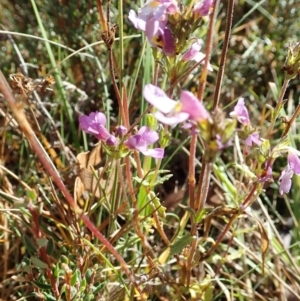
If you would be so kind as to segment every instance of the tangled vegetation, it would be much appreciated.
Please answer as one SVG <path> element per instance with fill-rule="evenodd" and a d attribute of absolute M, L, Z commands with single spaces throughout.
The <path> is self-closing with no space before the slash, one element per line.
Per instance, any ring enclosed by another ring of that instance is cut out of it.
<path fill-rule="evenodd" d="M 298 134 L 300 59 L 300 2 L 296 0 L 287 1 L 217 0 L 151 0 L 141 3 L 130 1 L 77 1 L 3 0 L 0 16 L 1 69 L 0 78 L 1 145 L 0 150 L 0 279 L 1 283 L 0 300 L 204 300 L 250 300 L 291 301 L 300 300 L 299 231 L 300 156 Z"/>

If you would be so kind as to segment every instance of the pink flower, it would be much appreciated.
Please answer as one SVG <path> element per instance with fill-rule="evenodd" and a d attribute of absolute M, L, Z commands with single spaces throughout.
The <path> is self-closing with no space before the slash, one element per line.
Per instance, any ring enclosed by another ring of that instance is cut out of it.
<path fill-rule="evenodd" d="M 143 94 L 146 100 L 156 108 L 159 110 L 153 115 L 157 118 L 156 119 L 165 124 L 170 125 L 175 125 L 189 119 L 196 122 L 200 121 L 204 119 L 208 119 L 210 115 L 206 110 L 201 102 L 191 93 L 187 91 L 184 91 L 181 93 L 180 102 L 173 100 L 168 97 L 163 90 L 151 84 L 147 84 L 144 88 Z"/>
<path fill-rule="evenodd" d="M 212 0 L 202 0 L 201 2 L 196 4 L 194 7 L 193 11 L 197 16 L 201 17 L 209 15 L 211 12 L 211 8 L 213 7 L 214 3 L 214 1 Z"/>
<path fill-rule="evenodd" d="M 238 121 L 244 125 L 246 125 L 250 124 L 250 121 L 248 111 L 244 103 L 244 98 L 239 98 L 237 105 L 234 107 L 234 111 L 230 113 L 230 116 L 233 117 L 237 118 Z"/>
<path fill-rule="evenodd" d="M 287 193 L 290 191 L 292 182 L 292 178 L 294 174 L 300 175 L 300 160 L 296 154 L 292 152 L 290 152 L 287 159 L 288 163 L 285 169 L 283 170 L 279 179 L 280 186 L 279 187 L 279 191 L 282 196 L 283 193 Z"/>
<path fill-rule="evenodd" d="M 148 39 L 150 43 L 153 47 L 157 47 L 162 49 L 163 53 L 170 56 L 175 55 L 175 51 L 176 52 L 174 39 L 170 31 L 166 26 L 166 21 L 162 20 L 155 20 L 154 18 L 150 18 L 146 23 L 146 30 L 145 32 Z"/>
<path fill-rule="evenodd" d="M 144 154 L 146 156 L 150 156 L 159 159 L 163 158 L 164 154 L 164 150 L 162 148 L 158 148 L 150 149 L 148 147 L 159 139 L 158 133 L 149 129 L 147 126 L 142 126 L 144 127 L 141 127 L 137 134 L 132 136 L 124 142 L 124 145 L 128 148 L 132 150 L 137 150 Z"/>
<path fill-rule="evenodd" d="M 121 137 L 127 133 L 127 128 L 124 126 L 121 125 L 117 127 L 115 133 L 115 134 L 117 137 Z"/>
<path fill-rule="evenodd" d="M 165 54 L 170 56 L 175 54 L 175 42 L 171 32 L 167 26 L 168 15 L 173 14 L 179 12 L 177 1 L 173 0 L 169 1 L 165 0 L 149 0 L 143 7 L 138 10 L 138 16 L 132 9 L 129 14 L 128 18 L 136 28 L 145 31 L 147 37 L 150 43 L 153 47 L 157 47 L 162 49 Z"/>
<path fill-rule="evenodd" d="M 184 54 L 182 58 L 184 61 L 188 61 L 193 60 L 197 62 L 197 63 L 203 61 L 204 64 L 205 55 L 201 52 L 200 52 L 203 43 L 202 40 L 198 39 L 197 41 L 192 44 L 188 51 Z M 213 70 L 210 64 L 208 64 L 208 69 L 209 71 L 213 71 Z"/>
<path fill-rule="evenodd" d="M 207 119 L 211 116 L 209 114 L 203 105 L 194 95 L 194 94 L 188 91 L 182 91 L 181 94 L 180 98 L 181 104 L 181 111 L 189 114 L 189 119 L 193 121 L 200 121 L 206 119 Z"/>
<path fill-rule="evenodd" d="M 138 15 L 132 10 L 129 11 L 129 15 L 128 17 L 129 19 L 136 28 L 140 30 L 145 31 L 146 27 L 146 23 L 149 19 L 153 18 L 155 20 L 163 20 L 167 23 L 167 15 L 170 14 L 174 14 L 178 12 L 179 12 L 177 1 L 173 0 L 174 1 L 158 0 L 151 0 L 146 2 L 144 6 L 138 10 Z"/>
<path fill-rule="evenodd" d="M 250 147 L 254 144 L 259 145 L 261 144 L 261 141 L 259 139 L 259 134 L 256 132 L 255 132 L 251 134 L 246 138 L 245 143 L 246 145 Z"/>
<path fill-rule="evenodd" d="M 100 112 L 92 112 L 88 115 L 90 116 L 84 115 L 79 117 L 79 125 L 82 130 L 87 133 L 93 135 L 97 138 L 102 141 L 106 141 L 111 135 L 110 134 L 106 129 L 105 126 L 106 122 L 106 118 L 104 114 Z"/>

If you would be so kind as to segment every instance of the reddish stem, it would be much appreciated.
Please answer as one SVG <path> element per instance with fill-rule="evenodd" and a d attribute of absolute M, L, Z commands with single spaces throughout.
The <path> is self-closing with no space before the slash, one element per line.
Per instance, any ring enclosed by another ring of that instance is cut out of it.
<path fill-rule="evenodd" d="M 208 64 L 210 60 L 212 47 L 214 30 L 215 18 L 216 18 L 218 3 L 220 2 L 217 0 L 214 6 L 212 14 L 210 15 L 210 19 L 207 37 L 206 42 L 206 53 L 205 60 L 202 73 L 199 82 L 198 91 L 197 96 L 200 101 L 202 101 L 206 83 L 207 76 L 207 72 Z"/>
<path fill-rule="evenodd" d="M 222 52 L 221 56 L 219 69 L 216 83 L 214 97 L 213 110 L 215 111 L 219 105 L 219 101 L 220 97 L 221 87 L 223 79 L 226 60 L 228 49 L 230 39 L 232 24 L 233 15 L 234 7 L 234 0 L 229 0 L 228 5 L 227 14 L 226 27 L 224 41 Z"/>
<path fill-rule="evenodd" d="M 103 8 L 102 0 L 97 0 L 97 6 L 100 17 L 100 23 L 103 29 L 103 31 L 108 31 L 107 22 L 105 16 L 105 14 Z"/>

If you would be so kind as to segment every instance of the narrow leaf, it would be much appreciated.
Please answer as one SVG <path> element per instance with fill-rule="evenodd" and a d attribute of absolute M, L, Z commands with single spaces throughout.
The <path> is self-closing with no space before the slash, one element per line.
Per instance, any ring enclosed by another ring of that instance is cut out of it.
<path fill-rule="evenodd" d="M 192 242 L 193 238 L 190 233 L 187 233 L 187 234 L 180 238 L 173 244 L 170 247 L 170 256 L 180 253 L 184 248 Z"/>

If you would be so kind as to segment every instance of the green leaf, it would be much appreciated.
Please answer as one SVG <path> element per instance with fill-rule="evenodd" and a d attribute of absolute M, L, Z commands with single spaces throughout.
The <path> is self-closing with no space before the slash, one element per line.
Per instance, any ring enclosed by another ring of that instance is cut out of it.
<path fill-rule="evenodd" d="M 269 157 L 270 151 L 270 141 L 268 140 L 263 140 L 263 141 L 259 147 L 260 153 L 263 157 L 263 161 L 264 160 Z"/>
<path fill-rule="evenodd" d="M 253 180 L 256 179 L 256 175 L 252 172 L 246 164 L 243 164 L 233 163 L 233 166 L 244 173 L 242 174 L 245 175 L 249 178 Z"/>
<path fill-rule="evenodd" d="M 92 269 L 87 269 L 85 276 L 86 279 L 88 284 L 90 285 L 91 283 L 93 273 Z"/>
<path fill-rule="evenodd" d="M 24 237 L 24 244 L 27 250 L 30 254 L 36 254 L 37 250 L 36 246 L 33 243 L 30 237 L 26 235 Z"/>
<path fill-rule="evenodd" d="M 157 211 L 159 216 L 163 218 L 166 218 L 166 207 L 162 206 L 159 198 L 155 197 L 152 199 L 152 203 L 155 211 L 156 209 Z"/>
<path fill-rule="evenodd" d="M 86 279 L 83 278 L 80 284 L 80 291 L 83 292 L 85 291 L 87 282 Z"/>
<path fill-rule="evenodd" d="M 236 128 L 237 122 L 237 120 L 235 119 L 225 119 L 224 124 L 224 128 L 225 128 L 222 134 L 221 135 L 221 139 L 223 143 L 229 142 L 228 141 L 233 135 Z"/>
<path fill-rule="evenodd" d="M 50 290 L 52 288 L 51 285 L 46 284 L 38 281 L 33 281 L 34 284 L 39 288 L 45 290 Z"/>
<path fill-rule="evenodd" d="M 94 294 L 88 293 L 90 294 L 86 294 L 83 299 L 83 301 L 87 301 L 96 300 L 93 298 L 95 298 Z"/>
<path fill-rule="evenodd" d="M 132 180 L 134 180 L 138 183 L 146 187 L 148 187 L 150 184 L 148 181 L 143 178 L 143 179 L 140 178 L 136 176 L 132 178 L 134 179 Z"/>
<path fill-rule="evenodd" d="M 75 285 L 78 279 L 79 282 L 81 278 L 80 276 L 80 272 L 79 270 L 75 270 L 75 271 L 72 276 L 71 279 L 70 284 L 71 282 L 71 286 L 75 286 Z"/>
<path fill-rule="evenodd" d="M 26 192 L 26 196 L 32 201 L 36 200 L 37 196 L 35 191 L 33 190 L 29 190 L 31 191 L 27 190 Z"/>
<path fill-rule="evenodd" d="M 53 267 L 52 265 L 52 270 L 53 274 L 56 279 L 59 277 L 60 271 L 59 267 L 60 266 L 56 265 Z"/>
<path fill-rule="evenodd" d="M 43 247 L 47 245 L 48 239 L 44 237 L 43 238 L 39 238 L 36 240 L 37 244 L 39 247 Z"/>
<path fill-rule="evenodd" d="M 48 243 L 46 249 L 46 253 L 51 256 L 53 253 L 54 247 L 54 243 L 52 239 L 50 238 L 48 241 Z"/>
<path fill-rule="evenodd" d="M 48 268 L 48 265 L 44 262 L 38 258 L 34 256 L 31 256 L 30 261 L 31 259 L 31 263 L 37 267 L 44 269 Z"/>
<path fill-rule="evenodd" d="M 92 288 L 92 293 L 95 295 L 100 291 L 104 289 L 106 285 L 106 282 L 102 282 L 104 283 L 96 283 L 94 284 L 96 285 L 92 286 L 91 290 Z"/>
<path fill-rule="evenodd" d="M 47 301 L 56 301 L 56 298 L 53 296 L 49 294 L 44 292 L 43 295 L 44 293 L 45 299 Z"/>
<path fill-rule="evenodd" d="M 194 238 L 192 237 L 190 233 L 187 233 L 187 234 L 180 238 L 173 244 L 170 247 L 170 256 L 180 253 L 181 253 L 184 248 L 192 242 Z"/>

